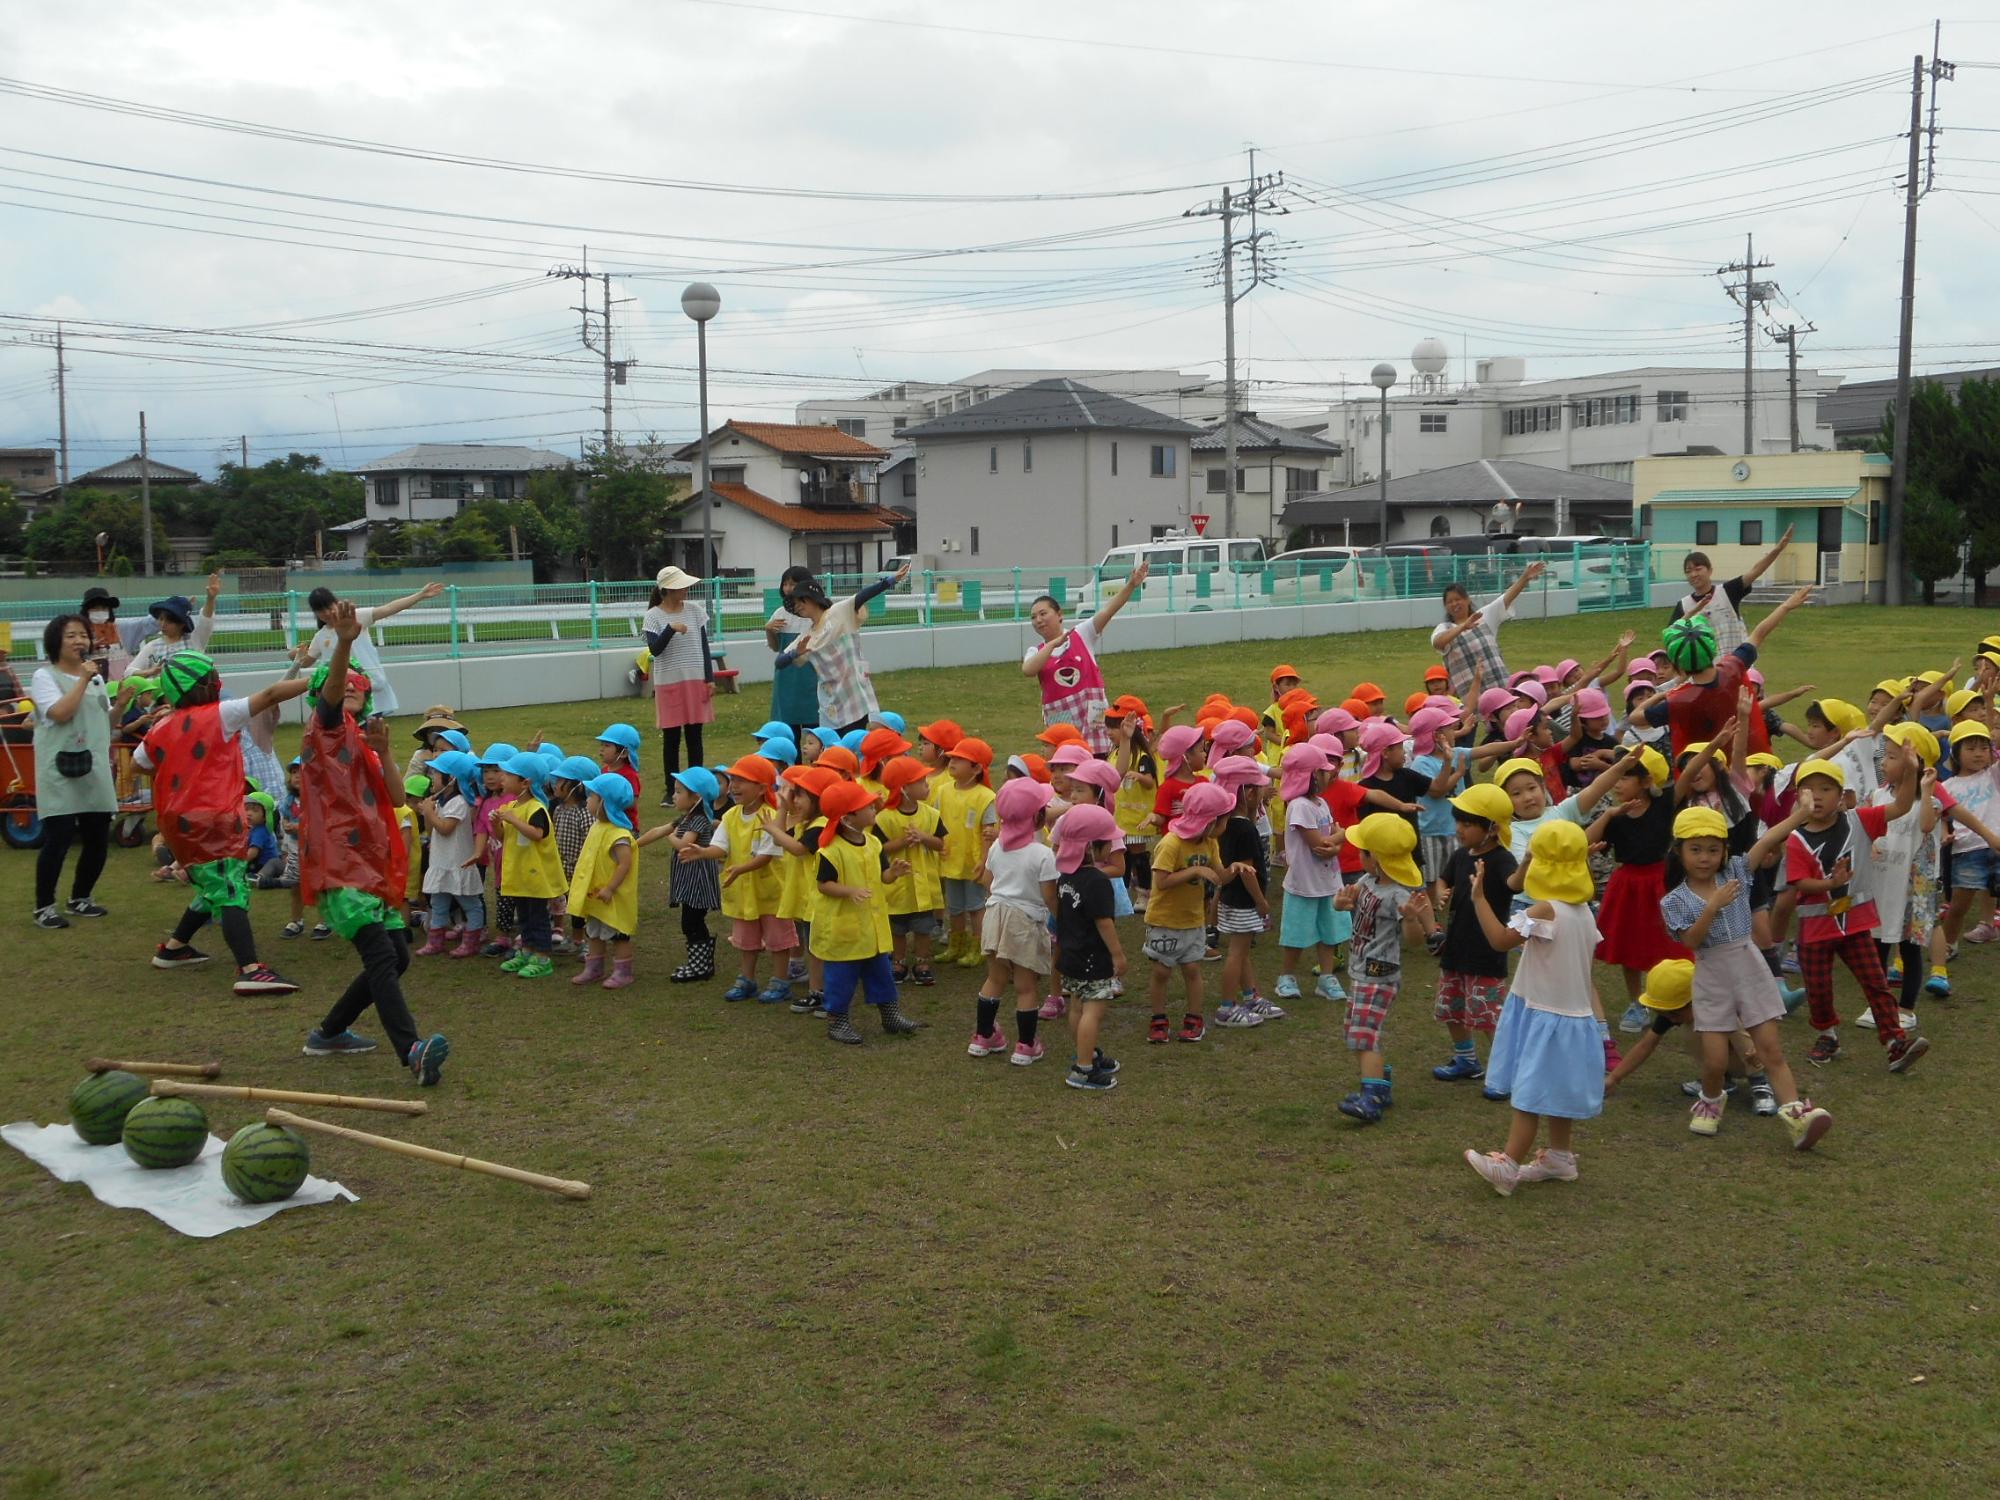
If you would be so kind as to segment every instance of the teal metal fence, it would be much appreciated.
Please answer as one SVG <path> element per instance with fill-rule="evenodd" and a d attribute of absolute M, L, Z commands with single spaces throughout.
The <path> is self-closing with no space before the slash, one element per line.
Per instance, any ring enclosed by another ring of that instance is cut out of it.
<path fill-rule="evenodd" d="M 1646 604 L 1653 570 L 1650 545 L 1638 542 L 1523 555 L 1432 553 L 1154 570 L 1127 608 L 1131 614 L 1259 610 L 1429 597 L 1458 582 L 1478 599 L 1501 590 L 1533 559 L 1546 567 L 1538 589 L 1573 592 L 1578 611 L 1620 610 Z M 580 649 L 639 648 L 651 579 L 533 585 L 447 586 L 442 595 L 373 624 L 374 643 L 385 660 L 428 660 Z M 870 631 L 1026 620 L 1037 598 L 1052 595 L 1071 615 L 1093 611 L 1117 593 L 1125 576 L 1089 566 L 917 572 L 870 606 Z M 301 590 L 223 595 L 209 651 L 243 670 L 272 666 L 319 629 Z M 727 576 L 708 581 L 706 602 L 722 649 L 737 638 L 756 638 L 781 601 L 775 578 Z M 23 661 L 39 653 L 41 631 L 53 608 L 48 600 L 0 601 L 0 620 L 12 623 L 15 656 Z M 381 606 L 403 595 L 398 591 L 363 588 L 344 594 L 359 606 Z M 121 580 L 128 615 L 144 607 L 142 580 Z M 840 593 L 859 587 L 867 577 L 828 579 Z"/>

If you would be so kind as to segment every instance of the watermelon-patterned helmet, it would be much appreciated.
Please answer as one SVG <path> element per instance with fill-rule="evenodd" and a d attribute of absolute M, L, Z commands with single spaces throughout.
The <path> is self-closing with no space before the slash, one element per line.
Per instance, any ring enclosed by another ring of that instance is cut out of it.
<path fill-rule="evenodd" d="M 160 674 L 160 686 L 169 703 L 177 708 L 205 682 L 216 675 L 216 666 L 210 658 L 198 652 L 189 651 L 179 653 L 167 661 Z"/>
<path fill-rule="evenodd" d="M 357 683 L 362 687 L 364 699 L 360 717 L 365 719 L 371 716 L 373 708 L 372 682 L 366 673 L 350 664 L 347 671 L 347 685 L 350 689 Z M 330 663 L 321 663 L 309 679 L 309 695 L 315 700 L 319 699 L 324 685 L 330 673 Z"/>
<path fill-rule="evenodd" d="M 1699 672 L 1713 665 L 1718 653 L 1718 643 L 1712 625 L 1703 615 L 1676 620 L 1663 631 L 1663 647 L 1671 664 L 1683 674 Z"/>

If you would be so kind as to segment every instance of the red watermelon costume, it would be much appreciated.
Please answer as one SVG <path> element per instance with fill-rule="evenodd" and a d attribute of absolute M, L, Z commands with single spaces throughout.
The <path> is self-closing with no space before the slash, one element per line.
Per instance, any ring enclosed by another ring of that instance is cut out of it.
<path fill-rule="evenodd" d="M 337 725 L 329 727 L 316 706 L 306 731 L 300 766 L 301 804 L 300 881 L 304 901 L 317 903 L 324 892 L 354 891 L 380 899 L 394 926 L 401 926 L 400 909 L 408 878 L 408 853 L 397 825 L 379 758 L 363 740 L 355 718 L 343 712 Z"/>
<path fill-rule="evenodd" d="M 154 768 L 154 795 L 160 832 L 179 863 L 190 868 L 230 859 L 243 860 L 247 855 L 248 829 L 244 814 L 245 770 L 238 737 L 223 735 L 220 701 L 176 709 L 152 728 L 144 740 L 146 758 Z"/>

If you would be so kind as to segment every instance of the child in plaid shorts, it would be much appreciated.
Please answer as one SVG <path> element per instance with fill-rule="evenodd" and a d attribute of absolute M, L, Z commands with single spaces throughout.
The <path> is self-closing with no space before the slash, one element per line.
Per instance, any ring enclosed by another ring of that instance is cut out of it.
<path fill-rule="evenodd" d="M 1433 1016 L 1447 1027 L 1453 1048 L 1450 1060 L 1432 1069 L 1434 1079 L 1447 1082 L 1483 1079 L 1485 1070 L 1475 1047 L 1475 1034 L 1493 1035 L 1508 988 L 1508 957 L 1488 944 L 1473 908 L 1474 869 L 1484 863 L 1486 900 L 1496 911 L 1505 909 L 1513 897 L 1510 880 L 1517 866 L 1507 846 L 1513 805 L 1505 793 L 1489 782 L 1471 786 L 1451 800 L 1456 846 L 1444 867 L 1443 879 L 1448 895 L 1448 916 L 1434 949 L 1441 965 Z"/>
<path fill-rule="evenodd" d="M 1401 983 L 1403 940 L 1424 942 L 1436 924 L 1415 860 L 1416 832 L 1407 818 L 1381 812 L 1362 819 L 1348 834 L 1348 841 L 1363 853 L 1363 872 L 1359 880 L 1344 887 L 1333 900 L 1354 915 L 1349 951 L 1350 986 L 1345 1026 L 1347 1048 L 1359 1054 L 1361 1089 L 1339 1101 L 1340 1112 L 1365 1124 L 1378 1123 L 1391 1101 L 1391 1076 L 1381 1054 L 1381 1031 Z"/>

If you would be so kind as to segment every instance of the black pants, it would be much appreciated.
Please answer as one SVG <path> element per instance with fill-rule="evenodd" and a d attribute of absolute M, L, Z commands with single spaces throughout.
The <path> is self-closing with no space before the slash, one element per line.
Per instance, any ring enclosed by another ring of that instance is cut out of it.
<path fill-rule="evenodd" d="M 516 897 L 521 945 L 537 953 L 548 954 L 552 946 L 552 935 L 549 900 L 545 898 Z"/>
<path fill-rule="evenodd" d="M 1892 944 L 1879 942 L 1885 971 L 1891 963 L 1899 961 L 1902 970 L 1899 1001 L 1901 1009 L 1914 1012 L 1917 1007 L 1922 985 L 1927 977 L 1927 955 L 1917 944 L 1907 942 Z"/>
<path fill-rule="evenodd" d="M 72 891 L 72 900 L 88 899 L 106 864 L 112 813 L 95 812 L 51 816 L 41 819 L 44 839 L 36 860 L 36 910 L 55 905 L 58 880 L 73 841 L 81 845 Z"/>
<path fill-rule="evenodd" d="M 709 931 L 707 923 L 708 909 L 683 905 L 680 909 L 680 920 L 683 936 L 689 943 L 704 942 L 709 939 Z"/>
<path fill-rule="evenodd" d="M 225 940 L 239 968 L 250 968 L 258 962 L 253 932 L 247 910 L 237 907 L 224 907 L 215 919 L 221 928 Z M 173 940 L 185 945 L 211 920 L 211 912 L 190 906 L 184 912 L 173 934 Z"/>
<path fill-rule="evenodd" d="M 858 730 L 867 730 L 869 722 L 868 718 L 866 715 L 849 724 L 837 727 L 843 736 Z"/>
<path fill-rule="evenodd" d="M 683 727 L 660 730 L 663 750 L 663 763 L 667 780 L 663 794 L 670 795 L 672 791 L 672 777 L 682 768 L 680 758 L 682 738 L 685 733 L 690 767 L 703 764 L 703 725 L 690 724 Z"/>
<path fill-rule="evenodd" d="M 406 931 L 388 929 L 376 922 L 356 933 L 352 943 L 364 967 L 320 1023 L 320 1034 L 334 1037 L 348 1029 L 372 1004 L 399 1063 L 406 1062 L 411 1048 L 418 1041 L 416 1027 L 400 986 L 400 978 L 410 965 L 411 957 Z"/>

